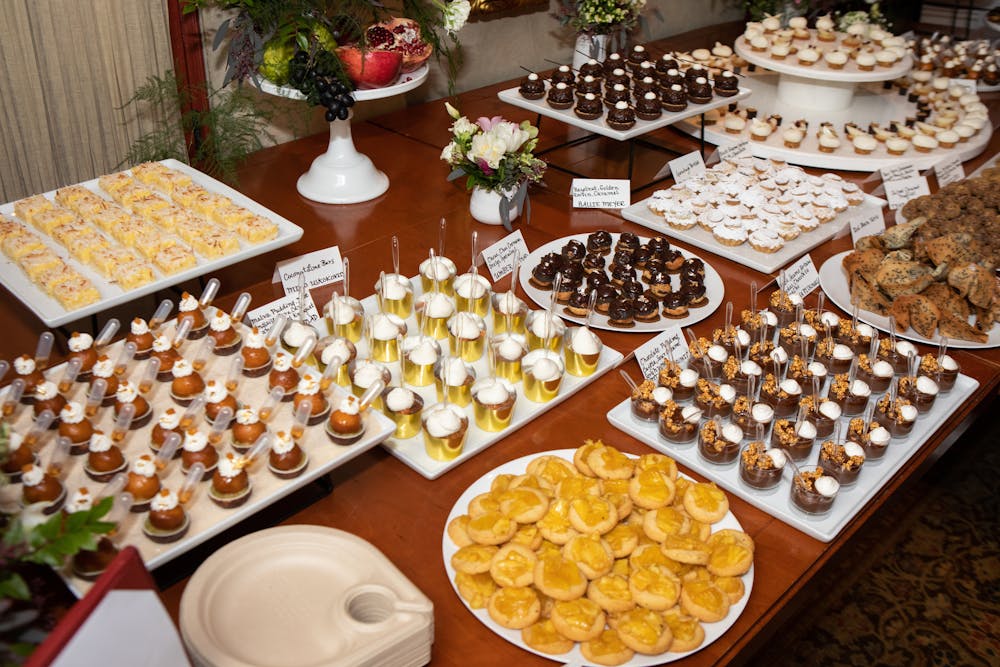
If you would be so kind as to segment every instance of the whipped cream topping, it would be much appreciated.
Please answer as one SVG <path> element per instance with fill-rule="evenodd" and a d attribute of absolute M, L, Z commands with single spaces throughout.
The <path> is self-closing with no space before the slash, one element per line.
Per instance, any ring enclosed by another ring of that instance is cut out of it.
<path fill-rule="evenodd" d="M 153 346 L 153 350 L 156 352 L 164 352 L 168 351 L 171 347 L 171 340 L 165 336 L 161 334 L 154 339 Z"/>
<path fill-rule="evenodd" d="M 514 387 L 507 381 L 500 378 L 487 377 L 479 380 L 472 386 L 472 393 L 478 402 L 485 405 L 497 405 L 506 402 L 514 392 Z"/>
<path fill-rule="evenodd" d="M 328 365 L 333 362 L 334 357 L 338 357 L 345 363 L 353 358 L 355 350 L 348 340 L 343 338 L 336 338 L 327 344 L 323 349 L 320 355 L 320 359 L 324 365 Z"/>
<path fill-rule="evenodd" d="M 320 377 L 311 371 L 303 373 L 297 385 L 297 393 L 304 395 L 314 395 L 318 393 L 320 388 Z"/>
<path fill-rule="evenodd" d="M 959 367 L 958 363 L 949 355 L 945 354 L 938 357 L 938 362 L 943 369 L 947 371 L 958 371 Z"/>
<path fill-rule="evenodd" d="M 46 380 L 37 384 L 35 390 L 35 398 L 40 401 L 50 400 L 56 396 L 58 392 L 57 386 L 53 381 Z"/>
<path fill-rule="evenodd" d="M 848 441 L 843 444 L 845 454 L 849 457 L 856 457 L 865 458 L 865 453 L 863 448 L 857 443 L 852 441 Z"/>
<path fill-rule="evenodd" d="M 863 397 L 868 398 L 871 394 L 871 390 L 868 384 L 862 380 L 856 379 L 851 383 L 849 391 L 851 395 L 858 397 Z"/>
<path fill-rule="evenodd" d="M 836 360 L 843 361 L 852 359 L 854 355 L 852 349 L 846 345 L 838 343 L 834 345 L 831 357 Z"/>
<path fill-rule="evenodd" d="M 449 320 L 448 327 L 450 332 L 453 337 L 457 339 L 468 340 L 474 340 L 479 338 L 485 334 L 486 325 L 483 319 L 474 313 L 462 311 L 454 314 Z"/>
<path fill-rule="evenodd" d="M 204 450 L 208 445 L 208 440 L 207 435 L 197 430 L 192 429 L 185 434 L 183 446 L 183 450 L 190 452 L 198 452 Z"/>
<path fill-rule="evenodd" d="M 728 359 L 728 352 L 720 345 L 711 345 L 708 350 L 707 353 L 708 358 L 714 362 L 723 363 Z"/>
<path fill-rule="evenodd" d="M 827 371 L 826 366 L 821 363 L 817 361 L 812 361 L 814 362 L 809 363 L 807 367 L 808 372 L 814 376 L 821 379 L 827 376 Z"/>
<path fill-rule="evenodd" d="M 95 363 L 91 372 L 94 377 L 107 379 L 110 378 L 114 370 L 114 364 L 112 360 L 103 354 Z"/>
<path fill-rule="evenodd" d="M 384 281 L 380 278 L 375 285 L 376 293 L 389 300 L 403 300 L 408 294 L 412 293 L 412 286 L 409 280 L 400 274 L 391 273 L 389 274 L 384 274 Z"/>
<path fill-rule="evenodd" d="M 231 451 L 219 459 L 217 470 L 218 474 L 224 478 L 231 479 L 238 476 L 242 470 L 242 464 Z"/>
<path fill-rule="evenodd" d="M 842 413 L 841 407 L 835 402 L 829 400 L 825 400 L 820 403 L 819 410 L 819 414 L 829 419 L 839 419 Z"/>
<path fill-rule="evenodd" d="M 533 377 L 538 381 L 543 382 L 554 380 L 562 375 L 563 367 L 560 359 L 558 355 L 550 350 L 537 349 L 530 352 L 524 357 L 523 365 L 526 372 L 530 372 Z"/>
<path fill-rule="evenodd" d="M 547 311 L 534 311 L 531 318 L 530 327 L 531 332 L 538 338 L 552 337 L 562 335 L 565 329 L 565 325 L 561 319 Z"/>
<path fill-rule="evenodd" d="M 352 381 L 357 386 L 366 389 L 376 381 L 384 378 L 383 372 L 384 366 L 376 362 L 369 360 L 365 360 L 356 365 Z"/>
<path fill-rule="evenodd" d="M 231 319 L 227 313 L 217 309 L 216 312 L 210 321 L 209 325 L 212 331 L 219 332 L 223 332 L 231 329 L 232 324 Z"/>
<path fill-rule="evenodd" d="M 784 348 L 777 347 L 770 353 L 769 358 L 781 365 L 787 363 L 788 359 L 788 355 Z"/>
<path fill-rule="evenodd" d="M 27 464 L 23 470 L 21 479 L 23 486 L 35 486 L 41 483 L 45 476 L 43 468 L 34 464 Z"/>
<path fill-rule="evenodd" d="M 181 312 L 191 312 L 197 310 L 200 306 L 198 299 L 186 292 L 184 292 L 180 301 L 178 307 Z"/>
<path fill-rule="evenodd" d="M 401 387 L 395 387 L 388 392 L 385 398 L 386 407 L 393 412 L 398 412 L 411 409 L 415 401 L 414 393 L 409 389 Z"/>
<path fill-rule="evenodd" d="M 681 411 L 681 418 L 685 423 L 696 424 L 700 421 L 703 411 L 695 405 L 689 405 L 683 407 Z"/>
<path fill-rule="evenodd" d="M 218 403 L 226 399 L 228 392 L 223 384 L 214 380 L 210 380 L 205 384 L 204 396 L 207 403 Z"/>
<path fill-rule="evenodd" d="M 179 427 L 182 415 L 173 408 L 168 408 L 158 417 L 158 423 L 160 427 L 166 430 L 173 430 Z"/>
<path fill-rule="evenodd" d="M 68 424 L 77 424 L 82 422 L 85 417 L 83 406 L 77 402 L 71 401 L 64 406 L 60 412 L 59 417 L 61 422 Z"/>
<path fill-rule="evenodd" d="M 686 368 L 681 371 L 678 376 L 678 381 L 679 385 L 688 388 L 696 386 L 699 375 L 697 370 L 690 368 Z"/>
<path fill-rule="evenodd" d="M 92 347 L 94 340 L 90 334 L 77 332 L 72 334 L 67 343 L 68 347 L 71 352 L 82 352 Z"/>
<path fill-rule="evenodd" d="M 235 417 L 238 424 L 246 426 L 255 424 L 259 422 L 259 417 L 257 411 L 252 408 L 246 407 L 237 410 Z"/>
<path fill-rule="evenodd" d="M 752 406 L 751 411 L 751 416 L 754 421 L 762 423 L 770 422 L 774 416 L 774 410 L 769 405 L 762 403 L 757 403 Z"/>
<path fill-rule="evenodd" d="M 459 408 L 453 404 L 442 405 L 440 404 L 426 414 L 424 420 L 424 425 L 429 435 L 433 437 L 440 438 L 447 437 L 460 431 L 466 422 L 466 418 L 458 412 Z"/>
<path fill-rule="evenodd" d="M 773 465 L 776 469 L 782 469 L 787 462 L 787 458 L 785 454 L 781 449 L 771 448 L 764 453 L 770 458 Z"/>
<path fill-rule="evenodd" d="M 451 298 L 444 294 L 439 292 L 432 292 L 423 294 L 418 303 L 422 304 L 424 312 L 427 317 L 436 318 L 449 318 L 454 311 L 455 307 Z"/>
<path fill-rule="evenodd" d="M 282 340 L 289 346 L 295 348 L 301 347 L 310 336 L 315 336 L 316 332 L 313 328 L 301 321 L 297 320 L 292 320 L 287 326 L 282 334 Z"/>
<path fill-rule="evenodd" d="M 377 313 L 372 316 L 371 325 L 371 335 L 375 340 L 386 341 L 395 339 L 399 334 L 405 334 L 406 328 L 405 322 L 397 316 L 389 313 Z"/>
<path fill-rule="evenodd" d="M 132 321 L 130 327 L 131 333 L 136 336 L 148 334 L 150 331 L 148 324 L 144 319 L 136 317 Z"/>
<path fill-rule="evenodd" d="M 328 314 L 336 325 L 345 325 L 354 321 L 358 316 L 362 309 L 360 303 L 348 297 L 338 297 L 329 301 L 328 308 Z"/>
<path fill-rule="evenodd" d="M 275 353 L 273 360 L 273 369 L 276 371 L 283 372 L 289 370 L 292 366 L 292 356 L 282 350 L 280 350 Z M 176 363 L 174 367 L 176 370 Z"/>
<path fill-rule="evenodd" d="M 814 483 L 815 492 L 825 497 L 832 497 L 836 495 L 839 490 L 840 486 L 839 482 L 831 476 L 824 475 L 816 479 Z"/>
<path fill-rule="evenodd" d="M 259 331 L 257 327 L 253 327 L 251 331 L 246 334 L 244 344 L 245 347 L 257 349 L 266 348 L 265 338 L 267 337 Z"/>
<path fill-rule="evenodd" d="M 483 277 L 475 274 L 464 273 L 455 279 L 454 284 L 455 293 L 462 298 L 471 299 L 477 299 L 482 297 L 488 293 L 490 286 L 489 282 Z"/>
<path fill-rule="evenodd" d="M 502 360 L 509 361 L 514 361 L 521 358 L 525 352 L 525 347 L 522 341 L 515 337 L 511 336 L 504 336 L 497 347 L 497 354 Z"/>
<path fill-rule="evenodd" d="M 82 487 L 73 492 L 66 505 L 66 511 L 71 514 L 82 511 L 89 511 L 93 505 L 93 497 L 86 487 Z"/>
<path fill-rule="evenodd" d="M 143 477 L 152 478 L 156 473 L 156 467 L 153 458 L 147 454 L 143 454 L 132 461 L 130 468 L 130 472 Z"/>
<path fill-rule="evenodd" d="M 737 394 L 735 387 L 728 384 L 721 384 L 719 387 L 719 395 L 726 403 L 732 403 L 735 401 Z"/>
<path fill-rule="evenodd" d="M 458 357 L 448 358 L 440 373 L 442 381 L 448 386 L 459 386 L 464 384 L 469 376 L 469 370 L 465 363 Z"/>
<path fill-rule="evenodd" d="M 278 431 L 273 439 L 271 447 L 271 451 L 279 455 L 287 454 L 293 450 L 296 444 L 290 433 L 283 431 Z"/>
<path fill-rule="evenodd" d="M 741 362 L 740 367 L 740 373 L 745 376 L 760 376 L 762 373 L 762 368 L 755 362 L 751 360 L 746 360 Z"/>
<path fill-rule="evenodd" d="M 111 439 L 101 431 L 95 431 L 92 435 L 89 442 L 88 449 L 91 452 L 102 452 L 109 451 L 113 445 L 113 443 Z"/>
<path fill-rule="evenodd" d="M 177 494 L 171 490 L 167 489 L 163 489 L 150 500 L 150 510 L 156 512 L 170 511 L 176 509 L 179 504 L 179 500 Z"/>
<path fill-rule="evenodd" d="M 498 295 L 495 301 L 494 308 L 502 314 L 517 314 L 524 306 L 524 302 L 512 292 L 508 291 Z"/>
<path fill-rule="evenodd" d="M 731 423 L 726 423 L 721 430 L 721 437 L 728 442 L 733 443 L 738 443 L 742 441 L 743 435 L 743 431 L 738 425 Z"/>
<path fill-rule="evenodd" d="M 908 341 L 901 340 L 896 342 L 895 351 L 903 357 L 907 357 L 911 354 L 918 354 L 917 348 L 911 343 Z"/>
<path fill-rule="evenodd" d="M 916 391 L 922 394 L 933 396 L 937 395 L 939 391 L 938 383 L 926 376 L 919 376 L 916 381 Z"/>
<path fill-rule="evenodd" d="M 884 360 L 879 359 L 872 364 L 872 374 L 877 377 L 884 378 L 892 377 L 894 370 L 891 364 Z"/>
<path fill-rule="evenodd" d="M 187 359 L 178 359 L 173 365 L 171 371 L 174 378 L 190 377 L 194 371 L 192 364 Z"/>
<path fill-rule="evenodd" d="M 655 402 L 660 405 L 664 404 L 673 397 L 673 393 L 668 387 L 658 386 L 652 391 L 652 397 Z"/>
<path fill-rule="evenodd" d="M 779 389 L 793 396 L 801 394 L 801 385 L 795 380 L 791 378 L 786 378 L 779 383 Z"/>
<path fill-rule="evenodd" d="M 436 256 L 432 259 L 430 258 L 423 260 L 419 266 L 419 272 L 424 276 L 432 280 L 443 281 L 455 275 L 456 269 L 454 262 L 446 257 Z M 537 74 L 531 73 L 528 77 L 530 80 L 533 75 L 535 80 L 539 79 Z"/>
<path fill-rule="evenodd" d="M 587 327 L 579 327 L 574 330 L 570 343 L 572 350 L 578 354 L 585 355 L 590 355 L 597 354 L 601 351 L 602 343 L 596 334 Z"/>
<path fill-rule="evenodd" d="M 891 438 L 890 432 L 885 428 L 881 426 L 877 426 L 868 433 L 868 439 L 873 445 L 884 446 L 888 444 Z"/>
<path fill-rule="evenodd" d="M 22 355 L 13 360 L 13 364 L 16 373 L 20 375 L 27 375 L 35 372 L 37 366 L 35 360 L 27 355 Z"/>
<path fill-rule="evenodd" d="M 23 442 L 24 437 L 20 432 L 11 430 L 8 435 L 9 439 L 8 448 L 10 452 L 16 451 L 20 447 Z"/>
<path fill-rule="evenodd" d="M 904 422 L 911 422 L 916 420 L 918 412 L 917 408 L 912 405 L 904 405 L 899 407 L 899 414 Z"/>

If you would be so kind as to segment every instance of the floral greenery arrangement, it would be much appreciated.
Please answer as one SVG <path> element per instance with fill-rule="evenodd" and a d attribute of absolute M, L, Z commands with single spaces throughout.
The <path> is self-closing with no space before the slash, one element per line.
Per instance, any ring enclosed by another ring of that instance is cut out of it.
<path fill-rule="evenodd" d="M 646 0 L 560 0 L 558 10 L 554 15 L 562 25 L 571 27 L 578 33 L 591 35 L 598 34 L 609 34 L 613 32 L 629 32 L 639 21 L 641 12 L 646 4 Z"/>
<path fill-rule="evenodd" d="M 538 129 L 525 120 L 519 125 L 497 116 L 490 118 L 482 117 L 472 122 L 449 103 L 445 103 L 448 112 L 454 121 L 450 128 L 453 137 L 441 154 L 441 158 L 453 168 L 447 179 L 453 181 L 465 175 L 467 190 L 477 187 L 501 194 L 501 214 L 506 228 L 510 230 L 509 213 L 511 204 L 527 202 L 527 185 L 541 181 L 548 164 L 533 155 L 538 139 Z M 514 191 L 514 195 L 508 199 L 507 193 Z M 505 203 L 508 215 L 504 215 Z"/>
<path fill-rule="evenodd" d="M 787 10 L 795 13 L 792 15 L 805 15 L 809 12 L 811 4 L 809 0 L 758 0 L 744 0 L 743 6 L 750 20 L 755 21 L 759 21 L 770 15 L 776 15 L 781 14 Z"/>

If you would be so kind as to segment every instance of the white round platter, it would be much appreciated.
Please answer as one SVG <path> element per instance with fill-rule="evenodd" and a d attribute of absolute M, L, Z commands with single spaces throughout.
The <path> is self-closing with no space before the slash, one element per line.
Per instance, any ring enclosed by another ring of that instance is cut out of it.
<path fill-rule="evenodd" d="M 429 65 L 425 64 L 411 72 L 402 74 L 396 83 L 382 88 L 364 89 L 354 90 L 352 94 L 356 101 L 364 101 L 384 98 L 404 93 L 417 87 L 425 81 L 429 73 Z M 298 100 L 304 100 L 305 96 L 298 90 L 289 86 L 280 86 L 264 78 L 260 83 L 260 88 L 263 92 L 273 95 Z"/>
<path fill-rule="evenodd" d="M 873 70 L 865 71 L 859 68 L 855 60 L 850 59 L 842 69 L 834 69 L 828 66 L 822 58 L 812 66 L 800 65 L 795 57 L 790 55 L 783 60 L 777 60 L 769 56 L 767 52 L 757 52 L 752 49 L 742 35 L 734 43 L 735 52 L 749 62 L 760 67 L 776 72 L 800 77 L 845 83 L 856 83 L 873 82 L 896 79 L 904 75 L 912 69 L 913 60 L 909 54 L 905 56 L 890 67 L 876 66 Z M 811 44 L 826 50 L 837 48 L 847 51 L 849 47 L 840 47 L 844 33 L 838 33 L 838 39 L 833 42 L 824 42 L 816 39 L 816 31 L 811 29 L 812 40 L 794 40 L 793 46 L 803 46 Z"/>

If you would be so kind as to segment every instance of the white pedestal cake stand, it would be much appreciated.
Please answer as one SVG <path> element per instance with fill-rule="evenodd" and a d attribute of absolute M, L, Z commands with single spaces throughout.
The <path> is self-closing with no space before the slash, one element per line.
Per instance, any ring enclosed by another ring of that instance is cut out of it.
<path fill-rule="evenodd" d="M 297 191 L 308 199 L 321 203 L 342 204 L 364 202 L 378 197 L 388 189 L 389 179 L 382 171 L 378 170 L 370 158 L 357 150 L 353 141 L 351 126 L 351 117 L 344 121 L 336 120 L 330 123 L 330 139 L 327 151 L 314 160 L 309 170 L 297 180 Z M 359 102 L 396 96 L 416 88 L 426 80 L 430 69 L 426 64 L 412 72 L 404 74 L 396 84 L 382 88 L 353 91 L 354 99 Z M 291 99 L 304 100 L 304 96 L 298 90 L 284 86 L 278 86 L 267 80 L 261 82 L 261 90 L 266 93 Z"/>

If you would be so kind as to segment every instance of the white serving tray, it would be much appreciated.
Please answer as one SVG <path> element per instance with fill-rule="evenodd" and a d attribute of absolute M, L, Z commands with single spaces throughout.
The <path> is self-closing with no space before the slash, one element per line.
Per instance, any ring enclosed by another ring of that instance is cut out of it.
<path fill-rule="evenodd" d="M 466 513 L 470 501 L 478 495 L 490 491 L 492 481 L 500 474 L 520 475 L 524 473 L 530 461 L 542 456 L 553 455 L 572 461 L 575 449 L 564 449 L 540 452 L 509 461 L 486 473 L 470 485 L 454 504 L 445 523 L 446 528 L 442 538 L 442 552 L 445 570 L 455 593 L 470 612 L 491 631 L 514 645 L 547 659 L 565 663 L 565 667 L 589 664 L 583 656 L 577 643 L 571 651 L 557 655 L 542 653 L 524 643 L 520 631 L 504 628 L 491 619 L 486 609 L 472 609 L 458 591 L 455 584 L 455 571 L 451 564 L 451 558 L 458 549 L 447 534 L 447 527 L 454 518 Z M 736 621 L 743 612 L 751 595 L 754 579 L 754 566 L 741 577 L 746 591 L 741 599 L 731 606 L 725 618 L 715 623 L 701 623 L 706 638 L 698 648 L 682 653 L 669 651 L 654 655 L 635 654 L 633 658 L 622 664 L 628 667 L 650 667 L 676 661 L 702 650 L 720 638 Z M 719 529 L 743 530 L 742 526 L 731 510 L 722 520 L 712 525 L 713 532 Z"/>
<path fill-rule="evenodd" d="M 420 86 L 427 78 L 429 74 L 429 65 L 426 63 L 412 72 L 401 74 L 397 82 L 391 85 L 379 88 L 363 89 L 358 89 L 351 92 L 352 97 L 357 101 L 365 101 L 386 98 L 407 92 Z M 279 86 L 268 80 L 262 79 L 259 86 L 262 91 L 269 94 L 296 100 L 305 100 L 306 98 L 298 89 L 288 86 Z"/>
<path fill-rule="evenodd" d="M 0 282 L 49 327 L 57 327 L 183 282 L 293 243 L 302 237 L 303 229 L 225 184 L 204 173 L 174 159 L 160 161 L 166 166 L 189 175 L 194 182 L 212 192 L 226 196 L 235 203 L 274 222 L 278 227 L 278 236 L 272 240 L 257 244 L 250 244 L 241 238 L 239 251 L 221 258 L 208 259 L 196 254 L 197 264 L 190 269 L 171 275 L 166 275 L 153 268 L 157 279 L 146 285 L 127 291 L 112 283 L 90 266 L 78 261 L 53 239 L 40 232 L 38 236 L 60 257 L 92 282 L 102 295 L 100 300 L 87 306 L 70 311 L 65 310 L 61 304 L 32 283 L 16 263 L 0 253 Z M 97 178 L 79 184 L 103 196 L 107 196 L 99 189 Z M 14 201 L 0 206 L 0 213 L 14 219 Z M 44 194 L 50 200 L 54 198 L 55 190 Z M 29 229 L 35 230 L 30 224 L 25 223 Z"/>
<path fill-rule="evenodd" d="M 657 450 L 668 455 L 765 512 L 823 542 L 830 542 L 880 490 L 907 461 L 974 392 L 980 386 L 977 380 L 960 374 L 952 391 L 939 395 L 930 412 L 920 415 L 911 434 L 905 439 L 893 439 L 882 459 L 866 461 L 855 484 L 841 487 L 829 513 L 819 516 L 812 516 L 797 509 L 789 499 L 793 473 L 791 461 L 787 464 L 781 481 L 774 489 L 762 491 L 746 485 L 739 477 L 738 460 L 722 465 L 706 461 L 699 452 L 697 442 L 686 445 L 669 443 L 659 435 L 657 423 L 641 422 L 632 417 L 630 399 L 626 399 L 608 412 L 608 420 L 616 427 Z M 799 463 L 799 467 L 816 467 L 821 443 L 815 443 L 813 452 L 807 461 Z M 849 417 L 841 417 L 842 428 L 845 433 Z"/>
<path fill-rule="evenodd" d="M 167 544 L 156 544 L 142 533 L 142 523 L 147 514 L 130 513 L 125 521 L 119 545 L 133 545 L 138 549 L 147 568 L 152 570 L 170 561 L 375 446 L 394 431 L 396 425 L 374 409 L 365 416 L 366 432 L 360 442 L 347 446 L 339 446 L 330 441 L 322 424 L 307 428 L 300 445 L 309 457 L 308 468 L 298 477 L 287 480 L 279 479 L 268 470 L 265 462 L 258 462 L 251 473 L 253 490 L 248 502 L 231 510 L 218 507 L 208 496 L 208 481 L 200 485 L 192 502 L 187 508 L 191 523 L 188 533 L 181 540 Z M 148 424 L 127 434 L 122 450 L 128 459 L 151 452 L 148 446 L 152 430 L 160 413 L 170 406 L 184 412 L 169 396 L 170 382 L 155 382 L 150 400 L 154 416 Z M 105 486 L 86 477 L 83 468 L 87 455 L 71 456 L 63 483 L 69 494 L 84 485 L 95 495 Z M 268 379 L 266 375 L 260 378 L 241 378 L 235 397 L 242 403 L 258 408 L 266 396 Z M 223 380 L 232 360 L 240 355 L 213 357 L 201 374 L 206 381 L 214 377 Z M 292 402 L 280 403 L 269 425 L 271 431 L 289 430 L 293 420 Z M 184 479 L 178 459 L 171 462 L 161 480 L 163 487 L 178 491 Z M 113 408 L 102 408 L 92 422 L 96 428 L 110 434 L 114 424 Z M 92 585 L 76 577 L 67 569 L 60 573 L 74 592 L 81 595 Z M 32 406 L 23 406 L 13 427 L 25 433 L 31 428 Z M 66 397 L 84 403 L 88 386 L 78 381 Z M 132 361 L 126 374 L 137 382 L 145 366 L 145 361 Z M 53 430 L 39 453 L 44 463 L 56 440 Z M 58 383 L 64 367 L 62 363 L 45 372 L 48 378 Z M 188 359 L 200 341 L 187 341 L 180 350 Z M 343 388 L 335 387 L 329 395 L 332 406 L 345 393 Z M 107 354 L 114 360 L 123 344 L 119 341 L 108 348 Z M 196 423 L 206 434 L 209 427 L 199 418 Z M 0 402 L 9 389 L 5 388 L 0 391 Z M 220 446 L 220 454 L 231 449 Z M 240 324 L 240 330 L 245 333 L 247 329 Z"/>
<path fill-rule="evenodd" d="M 595 373 L 587 377 L 579 377 L 565 373 L 559 394 L 552 401 L 545 403 L 535 403 L 525 398 L 520 392 L 521 384 L 514 384 L 518 391 L 510 427 L 502 432 L 487 432 L 476 427 L 471 403 L 465 410 L 469 420 L 469 429 L 466 442 L 460 455 L 451 461 L 439 461 L 430 457 L 426 452 L 422 432 L 409 439 L 398 439 L 391 435 L 382 444 L 391 453 L 427 479 L 435 479 L 506 437 L 532 420 L 557 406 L 619 364 L 623 358 L 623 354 L 605 345 L 602 350 Z M 438 401 L 434 384 L 426 387 L 407 386 L 422 397 L 425 409 Z M 387 363 L 392 373 L 392 386 L 400 385 L 400 366 L 398 362 Z M 362 300 L 366 313 L 378 312 L 376 297 L 372 295 Z M 484 358 L 472 364 L 479 378 L 487 373 L 487 362 Z M 410 280 L 414 288 L 414 298 L 418 297 L 422 292 L 419 279 Z M 357 345 L 359 359 L 367 355 L 367 344 L 362 342 Z M 412 314 L 406 321 L 410 331 L 417 331 L 416 319 Z M 486 316 L 487 336 L 492 335 L 492 312 Z M 439 342 L 445 350 L 448 344 L 446 339 Z"/>
<path fill-rule="evenodd" d="M 853 312 L 847 278 L 842 267 L 843 258 L 854 251 L 844 251 L 827 259 L 819 269 L 820 285 L 831 301 L 845 312 Z M 1000 347 L 1000 326 L 994 324 L 989 333 L 987 343 L 981 343 L 953 338 L 948 338 L 948 346 L 952 348 L 981 349 Z M 869 311 L 859 309 L 858 319 L 884 332 L 889 332 L 890 326 L 888 317 Z M 940 344 L 940 336 L 936 334 L 933 338 L 926 338 L 915 332 L 911 327 L 902 332 L 896 330 L 895 335 L 899 338 L 903 338 L 933 346 Z"/>
<path fill-rule="evenodd" d="M 688 118 L 699 115 L 710 110 L 725 107 L 732 103 L 745 99 L 751 95 L 751 91 L 741 86 L 737 95 L 726 97 L 715 95 L 710 103 L 704 104 L 689 103 L 685 110 L 678 112 L 670 112 L 664 111 L 660 118 L 650 121 L 638 119 L 633 127 L 627 130 L 614 130 L 605 123 L 607 108 L 603 117 L 593 120 L 585 120 L 578 117 L 571 108 L 560 110 L 549 106 L 544 97 L 536 100 L 529 100 L 521 96 L 518 87 L 499 91 L 498 97 L 503 101 L 513 105 L 591 132 L 620 141 L 628 140 Z"/>
<path fill-rule="evenodd" d="M 884 207 L 886 202 L 866 194 L 864 202 L 836 216 L 833 221 L 819 226 L 816 230 L 802 233 L 796 239 L 789 241 L 776 253 L 764 253 L 756 250 L 747 243 L 734 247 L 724 246 L 716 241 L 712 233 L 697 225 L 687 230 L 680 230 L 669 226 L 663 217 L 648 209 L 648 197 L 620 211 L 623 218 L 713 253 L 763 273 L 773 273 L 830 239 L 850 232 L 845 229 L 848 218 L 863 207 Z"/>
<path fill-rule="evenodd" d="M 645 333 L 662 331 L 672 326 L 685 327 L 707 318 L 722 304 L 725 293 L 725 285 L 720 275 L 708 262 L 704 262 L 706 295 L 709 302 L 699 307 L 692 307 L 685 318 L 672 319 L 661 316 L 656 322 L 641 322 L 636 319 L 635 326 L 628 328 L 616 327 L 609 322 L 609 318 L 605 315 L 594 312 L 590 327 L 628 333 Z M 541 290 L 530 283 L 531 272 L 545 254 L 553 252 L 558 254 L 563 246 L 570 240 L 578 240 L 586 244 L 588 234 L 579 234 L 560 238 L 549 242 L 532 251 L 522 263 L 519 277 L 522 288 L 533 300 L 543 308 L 548 308 L 551 301 L 551 290 Z M 580 324 L 584 324 L 585 318 L 568 314 L 560 304 L 556 311 L 563 319 Z M 681 248 L 677 248 L 685 258 L 702 258 Z M 619 234 L 615 233 L 612 237 L 612 246 L 617 242 Z M 640 237 L 640 242 L 645 243 L 648 239 Z"/>

